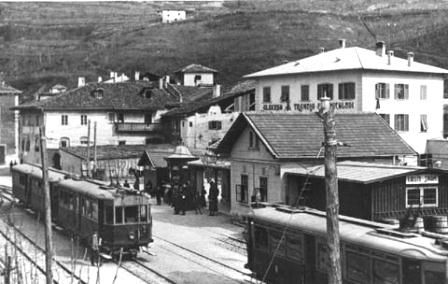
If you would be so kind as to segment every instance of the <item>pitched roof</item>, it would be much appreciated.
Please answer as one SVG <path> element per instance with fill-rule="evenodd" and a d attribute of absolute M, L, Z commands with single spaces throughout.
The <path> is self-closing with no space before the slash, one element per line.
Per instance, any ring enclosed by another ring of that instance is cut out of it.
<path fill-rule="evenodd" d="M 210 106 L 218 104 L 229 104 L 233 103 L 234 98 L 255 90 L 255 80 L 247 80 L 238 83 L 231 87 L 229 91 L 220 96 L 213 98 L 206 99 L 199 102 L 194 102 L 186 103 L 179 107 L 171 110 L 164 114 L 163 116 L 167 117 L 174 116 L 183 116 L 195 113 L 195 112 L 206 111 Z"/>
<path fill-rule="evenodd" d="M 175 72 L 176 73 L 182 72 L 183 73 L 217 73 L 218 71 L 214 69 L 198 64 L 191 64 Z"/>
<path fill-rule="evenodd" d="M 424 167 L 416 167 L 392 165 L 379 164 L 360 162 L 345 161 L 337 163 L 337 170 L 338 180 L 367 184 L 378 182 L 411 174 L 416 174 L 429 169 Z M 285 174 L 316 177 L 321 178 L 325 178 L 325 165 L 319 165 L 307 168 L 297 167 L 285 170 Z"/>
<path fill-rule="evenodd" d="M 306 114 L 294 112 L 246 112 L 239 116 L 225 135 L 219 142 L 215 149 L 219 153 L 230 153 L 233 144 L 247 126 L 251 127 L 271 154 L 277 159 L 292 159 L 315 158 L 321 150 L 321 146 L 324 139 L 322 119 L 316 113 Z M 337 113 L 335 116 L 337 140 L 346 143 L 351 147 L 339 147 L 337 153 L 338 157 L 374 157 L 400 155 L 416 155 L 415 151 L 378 115 L 374 113 Z"/>
<path fill-rule="evenodd" d="M 21 91 L 16 89 L 11 86 L 8 85 L 3 83 L 4 84 L 0 84 L 0 95 L 3 94 L 20 94 L 23 92 Z"/>
<path fill-rule="evenodd" d="M 164 153 L 167 157 L 170 153 L 174 152 L 175 146 L 170 144 L 148 144 L 146 145 L 105 145 L 97 146 L 97 160 L 129 159 L 130 158 L 140 158 L 144 152 L 159 152 Z M 81 159 L 87 160 L 87 146 L 79 146 L 77 147 L 73 147 L 61 148 L 60 150 L 76 156 Z M 93 147 L 90 147 L 90 158 L 93 159 Z"/>
<path fill-rule="evenodd" d="M 413 61 L 410 67 L 408 64 L 408 60 L 393 56 L 390 65 L 388 63 L 388 56 L 380 56 L 374 51 L 358 47 L 350 47 L 346 48 L 341 48 L 325 52 L 298 60 L 243 76 L 247 78 L 253 78 L 269 76 L 296 74 L 303 74 L 315 72 L 322 72 L 348 70 L 354 70 L 358 69 L 365 70 L 395 71 L 400 72 L 425 73 L 436 74 L 448 74 L 448 70 L 425 64 Z"/>

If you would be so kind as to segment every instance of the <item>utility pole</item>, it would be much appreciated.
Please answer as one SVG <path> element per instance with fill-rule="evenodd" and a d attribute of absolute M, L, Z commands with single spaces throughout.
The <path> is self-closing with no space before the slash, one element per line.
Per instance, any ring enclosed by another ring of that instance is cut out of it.
<path fill-rule="evenodd" d="M 87 145 L 87 177 L 88 177 L 92 176 L 90 174 L 90 120 L 88 120 L 88 128 Z"/>
<path fill-rule="evenodd" d="M 338 186 L 336 159 L 337 144 L 335 126 L 334 111 L 334 107 L 330 106 L 329 98 L 325 96 L 321 100 L 323 119 L 325 142 L 325 172 L 327 225 L 327 244 L 329 260 L 328 267 L 328 284 L 342 284 L 340 248 L 339 225 L 338 215 L 339 211 Z"/>
<path fill-rule="evenodd" d="M 48 177 L 47 159 L 46 146 L 46 142 L 45 131 L 44 126 L 40 126 L 39 130 L 40 140 L 41 159 L 42 167 L 42 179 L 44 192 L 45 222 L 45 241 L 46 249 L 45 247 L 46 259 L 46 284 L 53 284 L 52 265 L 53 250 L 52 237 L 52 228 L 50 195 L 50 191 Z"/>
<path fill-rule="evenodd" d="M 94 142 L 93 140 L 94 146 L 94 171 L 96 171 L 97 163 L 97 123 L 95 120 L 94 125 Z"/>

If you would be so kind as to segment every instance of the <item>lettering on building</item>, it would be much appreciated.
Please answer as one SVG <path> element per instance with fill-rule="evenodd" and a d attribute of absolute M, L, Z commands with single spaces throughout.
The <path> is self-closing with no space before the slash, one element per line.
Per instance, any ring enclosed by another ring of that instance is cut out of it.
<path fill-rule="evenodd" d="M 263 110 L 275 110 L 273 111 L 281 110 L 283 109 L 283 105 L 279 104 L 264 104 L 263 106 Z"/>
<path fill-rule="evenodd" d="M 414 175 L 406 176 L 406 184 L 438 184 L 439 181 L 438 176 L 439 175 L 427 174 L 422 174 L 420 175 Z"/>

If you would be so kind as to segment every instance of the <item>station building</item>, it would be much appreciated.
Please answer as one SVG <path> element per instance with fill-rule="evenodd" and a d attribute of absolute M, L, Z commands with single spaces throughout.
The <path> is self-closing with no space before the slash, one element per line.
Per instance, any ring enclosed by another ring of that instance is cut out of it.
<path fill-rule="evenodd" d="M 320 107 L 319 100 L 324 95 L 328 96 L 336 107 L 338 113 L 355 112 L 374 112 L 382 116 L 392 128 L 414 148 L 420 154 L 424 153 L 427 139 L 443 137 L 443 108 L 444 78 L 448 74 L 448 70 L 414 61 L 414 54 L 410 51 L 406 59 L 396 57 L 392 50 L 387 51 L 384 42 L 377 42 L 375 51 L 357 47 L 346 47 L 345 40 L 340 40 L 340 48 L 284 64 L 254 73 L 246 75 L 245 78 L 256 80 L 255 95 L 255 111 L 292 111 L 308 113 L 317 111 Z"/>

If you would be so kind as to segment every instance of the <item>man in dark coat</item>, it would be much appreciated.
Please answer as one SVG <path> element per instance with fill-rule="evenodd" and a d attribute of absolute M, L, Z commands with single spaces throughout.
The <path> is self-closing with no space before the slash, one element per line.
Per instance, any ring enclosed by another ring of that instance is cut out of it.
<path fill-rule="evenodd" d="M 210 182 L 209 197 L 209 214 L 210 216 L 214 216 L 218 211 L 218 200 L 219 190 L 218 190 L 216 182 L 212 179 Z"/>

